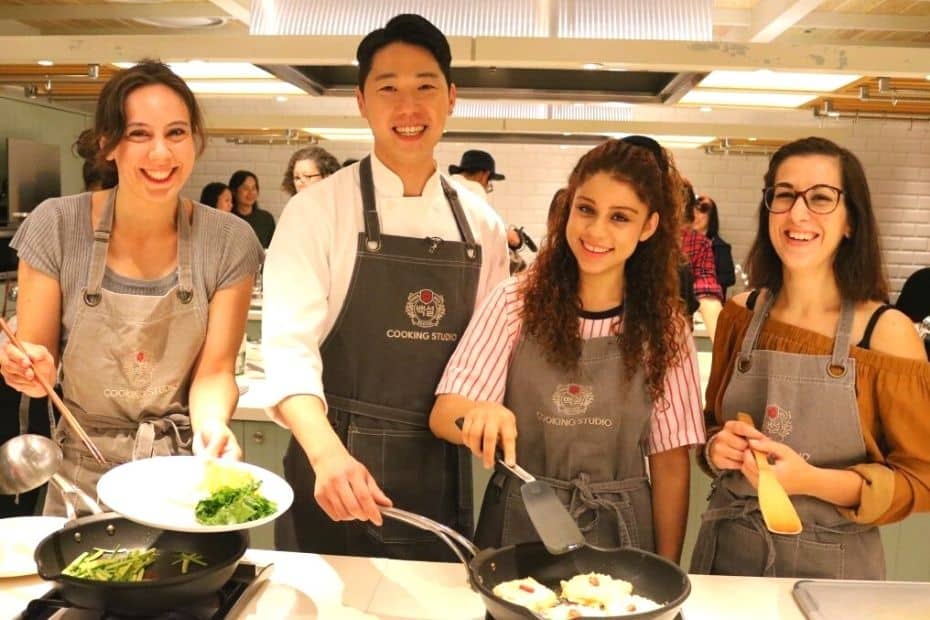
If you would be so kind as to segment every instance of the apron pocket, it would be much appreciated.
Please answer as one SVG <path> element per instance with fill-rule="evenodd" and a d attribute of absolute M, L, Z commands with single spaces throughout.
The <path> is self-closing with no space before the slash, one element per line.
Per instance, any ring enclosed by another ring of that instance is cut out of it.
<path fill-rule="evenodd" d="M 842 544 L 821 542 L 798 536 L 785 536 L 773 534 L 775 553 L 775 577 L 841 579 L 845 577 L 845 552 Z"/>
<path fill-rule="evenodd" d="M 457 463 L 457 455 L 452 445 L 435 437 L 429 430 L 363 428 L 350 424 L 347 439 L 347 450 L 367 467 L 383 491 L 393 502 L 395 507 L 417 513 L 453 527 L 457 512 L 457 467 L 450 473 L 449 462 Z M 437 542 L 437 536 L 393 519 L 385 519 L 382 528 L 365 522 L 366 533 L 381 543 L 394 543 Z"/>
<path fill-rule="evenodd" d="M 766 545 L 762 535 L 754 529 L 737 520 L 725 519 L 718 522 L 716 545 L 713 567 L 710 574 L 741 576 L 763 576 L 767 554 Z"/>

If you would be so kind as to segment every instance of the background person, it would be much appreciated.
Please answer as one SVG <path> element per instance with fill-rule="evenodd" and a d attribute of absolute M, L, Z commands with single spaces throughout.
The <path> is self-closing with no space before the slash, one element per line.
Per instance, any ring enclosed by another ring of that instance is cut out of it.
<path fill-rule="evenodd" d="M 212 182 L 203 187 L 200 197 L 200 203 L 205 205 L 227 213 L 232 211 L 232 192 L 228 186 L 221 182 Z"/>
<path fill-rule="evenodd" d="M 716 204 L 710 197 L 703 195 L 697 197 L 696 201 L 686 205 L 685 219 L 695 231 L 705 235 L 711 241 L 715 270 L 715 276 L 720 287 L 724 301 L 726 297 L 727 289 L 735 284 L 736 279 L 731 246 L 719 235 L 719 216 Z"/>
<path fill-rule="evenodd" d="M 259 194 L 259 183 L 255 174 L 246 170 L 237 170 L 230 178 L 228 185 L 233 195 L 233 213 L 246 221 L 252 228 L 259 240 L 263 248 L 267 248 L 270 244 L 275 228 L 275 221 L 273 215 L 269 212 L 259 208 L 257 201 Z"/>
<path fill-rule="evenodd" d="M 715 337 L 717 319 L 722 309 L 723 293 L 717 278 L 712 243 L 706 236 L 694 230 L 685 224 L 681 230 L 681 248 L 691 268 L 693 297 L 697 300 L 698 308 L 707 330 L 708 336 L 712 342 Z M 685 209 L 695 204 L 697 200 L 690 182 L 683 178 L 683 192 Z M 687 304 L 691 297 L 688 291 L 683 288 L 682 295 Z"/>
<path fill-rule="evenodd" d="M 331 175 L 341 167 L 337 159 L 326 150 L 318 146 L 309 146 L 297 150 L 291 157 L 285 171 L 281 187 L 288 195 L 292 196 L 313 184 Z"/>

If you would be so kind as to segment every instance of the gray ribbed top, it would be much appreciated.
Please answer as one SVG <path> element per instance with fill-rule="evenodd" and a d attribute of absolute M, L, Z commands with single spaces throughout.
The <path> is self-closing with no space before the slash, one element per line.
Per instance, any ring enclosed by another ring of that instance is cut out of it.
<path fill-rule="evenodd" d="M 45 200 L 22 223 L 11 243 L 21 259 L 34 268 L 59 281 L 63 297 L 61 347 L 63 351 L 86 285 L 93 244 L 93 231 L 91 219 L 91 193 L 84 193 Z M 256 273 L 263 259 L 263 251 L 254 232 L 248 224 L 235 216 L 194 202 L 192 222 L 192 263 L 194 288 L 199 288 L 209 300 L 216 291 L 231 286 L 245 277 Z M 107 268 L 102 286 L 112 292 L 140 295 L 163 295 L 177 283 L 177 273 L 155 280 L 135 280 L 112 272 Z"/>

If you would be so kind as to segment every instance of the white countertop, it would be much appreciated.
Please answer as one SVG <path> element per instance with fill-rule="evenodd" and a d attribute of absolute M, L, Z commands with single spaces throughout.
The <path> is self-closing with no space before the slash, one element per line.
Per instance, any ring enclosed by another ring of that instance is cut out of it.
<path fill-rule="evenodd" d="M 360 620 L 483 620 L 485 612 L 481 598 L 468 587 L 465 568 L 461 565 L 292 553 L 250 549 L 245 558 L 258 564 L 273 563 L 266 581 L 235 620 L 305 619 Z M 686 620 L 804 620 L 791 595 L 794 579 L 691 576 L 692 591 L 682 610 Z M 0 580 L 0 610 L 12 615 L 25 608 L 29 601 L 44 594 L 51 586 L 36 576 Z"/>

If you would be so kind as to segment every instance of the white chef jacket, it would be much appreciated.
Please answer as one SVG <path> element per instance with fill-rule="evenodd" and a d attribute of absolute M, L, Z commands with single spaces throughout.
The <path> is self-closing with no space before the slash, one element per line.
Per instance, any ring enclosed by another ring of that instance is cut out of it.
<path fill-rule="evenodd" d="M 267 382 L 260 397 L 273 419 L 282 421 L 275 408 L 286 397 L 301 394 L 314 395 L 324 402 L 320 347 L 338 317 L 345 299 L 355 264 L 358 234 L 364 230 L 358 165 L 352 165 L 307 188 L 290 199 L 277 223 L 276 231 L 265 258 L 263 280 L 262 348 Z M 383 234 L 421 238 L 434 236 L 449 240 L 462 240 L 451 210 L 442 190 L 439 172 L 434 173 L 425 184 L 421 197 L 404 197 L 402 180 L 371 153 L 371 159 L 377 209 Z M 461 205 L 476 241 L 482 247 L 482 261 L 475 304 L 476 308 L 497 284 L 508 276 L 508 256 L 504 223 L 486 202 L 466 191 L 459 194 Z"/>
<path fill-rule="evenodd" d="M 486 202 L 489 202 L 487 193 L 482 184 L 476 181 L 469 179 L 463 175 L 456 174 L 451 176 L 451 180 L 457 183 L 471 192 Z"/>

